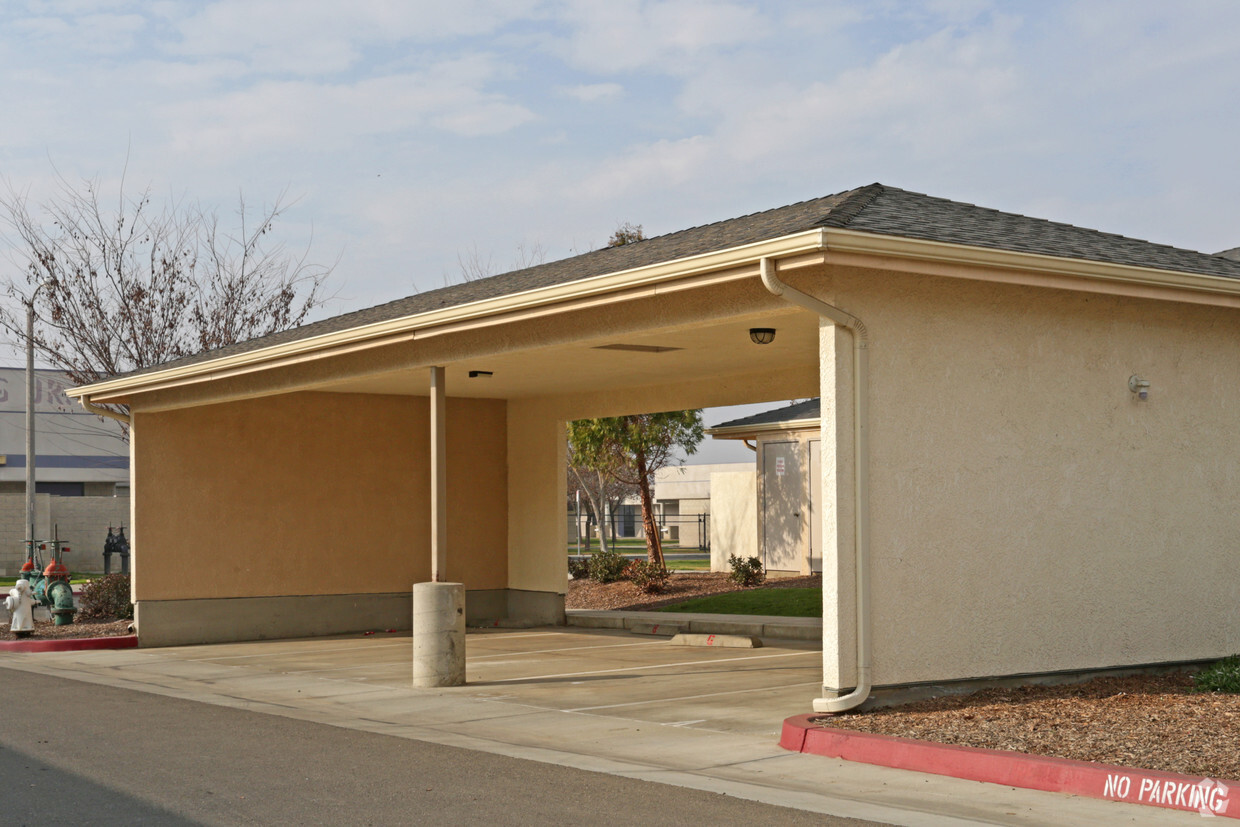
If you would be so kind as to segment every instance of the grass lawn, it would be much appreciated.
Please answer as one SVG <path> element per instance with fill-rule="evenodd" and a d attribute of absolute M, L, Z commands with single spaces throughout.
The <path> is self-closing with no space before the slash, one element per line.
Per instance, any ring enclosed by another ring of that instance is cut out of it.
<path fill-rule="evenodd" d="M 772 588 L 731 592 L 692 599 L 658 609 L 665 612 L 689 612 L 711 614 L 741 614 L 798 617 L 820 617 L 822 613 L 822 590 L 817 588 Z"/>
<path fill-rule="evenodd" d="M 672 560 L 667 560 L 667 566 L 670 571 L 710 571 L 710 560 L 686 560 L 682 561 Z"/>

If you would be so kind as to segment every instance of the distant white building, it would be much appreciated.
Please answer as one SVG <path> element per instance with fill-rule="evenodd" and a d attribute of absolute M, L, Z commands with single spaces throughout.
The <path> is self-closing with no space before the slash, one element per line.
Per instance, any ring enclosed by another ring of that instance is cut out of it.
<path fill-rule="evenodd" d="M 127 495 L 129 482 L 129 452 L 119 423 L 97 417 L 66 397 L 63 391 L 72 385 L 60 371 L 38 370 L 35 379 L 36 492 L 61 496 L 102 496 Z M 26 383 L 24 368 L 0 368 L 0 494 L 24 494 L 27 460 L 25 453 L 26 437 L 25 411 Z"/>

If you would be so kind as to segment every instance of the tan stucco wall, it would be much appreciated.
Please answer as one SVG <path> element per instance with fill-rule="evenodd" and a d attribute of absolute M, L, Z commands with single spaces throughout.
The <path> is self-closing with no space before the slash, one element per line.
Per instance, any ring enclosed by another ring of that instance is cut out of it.
<path fill-rule="evenodd" d="M 508 566 L 511 588 L 565 594 L 567 587 L 567 526 L 564 517 L 567 485 L 565 472 L 566 434 L 564 421 L 539 401 L 517 401 L 508 403 L 508 454 L 507 480 L 509 505 L 508 518 Z"/>
<path fill-rule="evenodd" d="M 167 412 L 134 414 L 135 595 L 138 600 L 401 592 L 429 576 L 429 402 L 426 398 L 314 393 L 299 393 Z M 501 400 L 448 400 L 449 509 L 448 578 L 462 581 L 472 590 L 507 586 L 506 404 Z"/>
<path fill-rule="evenodd" d="M 711 571 L 730 572 L 729 556 L 748 558 L 758 555 L 758 530 L 756 512 L 756 472 L 752 469 L 747 471 L 735 471 L 715 472 L 710 475 L 710 509 Z"/>
<path fill-rule="evenodd" d="M 1147 300 L 851 270 L 812 288 L 864 319 L 871 334 L 871 475 L 874 680 L 882 684 L 1220 657 L 1240 648 L 1240 602 L 1236 602 L 1235 551 L 1240 529 L 1240 454 L 1235 437 L 1240 391 L 1240 311 Z M 837 535 L 838 561 L 824 561 L 826 602 L 841 605 L 839 629 L 824 629 L 826 679 L 848 687 L 855 679 L 853 655 L 849 430 L 831 417 L 849 412 L 849 337 L 828 329 L 823 333 L 824 500 L 824 547 Z M 1138 401 L 1126 384 L 1134 372 L 1152 383 L 1148 402 Z"/>

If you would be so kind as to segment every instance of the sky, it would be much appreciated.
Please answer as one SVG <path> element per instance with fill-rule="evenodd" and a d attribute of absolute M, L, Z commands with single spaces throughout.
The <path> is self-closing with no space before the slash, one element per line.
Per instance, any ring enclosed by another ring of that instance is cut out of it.
<path fill-rule="evenodd" d="M 335 267 L 326 317 L 462 280 L 462 260 L 501 273 L 540 253 L 553 260 L 601 246 L 621 222 L 634 222 L 653 236 L 877 182 L 929 194 L 1209 252 L 1240 246 L 1240 106 L 1240 4 L 1231 0 L 907 0 L 650 0 L 349 0 L 5 0 L 0 6 L 0 183 L 37 204 L 65 184 L 95 179 L 105 194 L 151 192 L 156 198 L 204 203 L 229 219 L 243 196 L 249 206 L 290 203 L 275 232 L 288 248 Z M 10 257 L 0 256 L 0 280 L 17 275 Z"/>

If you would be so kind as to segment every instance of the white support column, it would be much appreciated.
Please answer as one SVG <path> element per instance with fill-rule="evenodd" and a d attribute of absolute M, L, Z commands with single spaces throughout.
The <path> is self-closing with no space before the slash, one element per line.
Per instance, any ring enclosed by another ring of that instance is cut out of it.
<path fill-rule="evenodd" d="M 430 388 L 430 399 L 431 407 L 430 420 L 431 442 L 430 446 L 431 476 L 430 498 L 431 502 L 431 578 L 433 582 L 442 582 L 446 575 L 447 508 L 446 433 L 446 401 L 445 368 L 441 366 L 431 367 Z"/>
<path fill-rule="evenodd" d="M 816 518 L 821 521 L 823 604 L 823 697 L 835 697 L 854 684 L 856 672 L 856 607 L 854 583 L 855 555 L 852 436 L 853 428 L 851 339 L 846 331 L 824 319 L 821 323 L 819 339 L 820 393 L 821 509 Z"/>
<path fill-rule="evenodd" d="M 466 683 L 465 630 L 465 586 L 461 583 L 446 582 L 447 548 L 446 391 L 444 366 L 431 367 L 430 381 L 431 547 L 431 582 L 414 584 L 412 593 L 413 685 L 419 688 L 458 686 Z"/>

